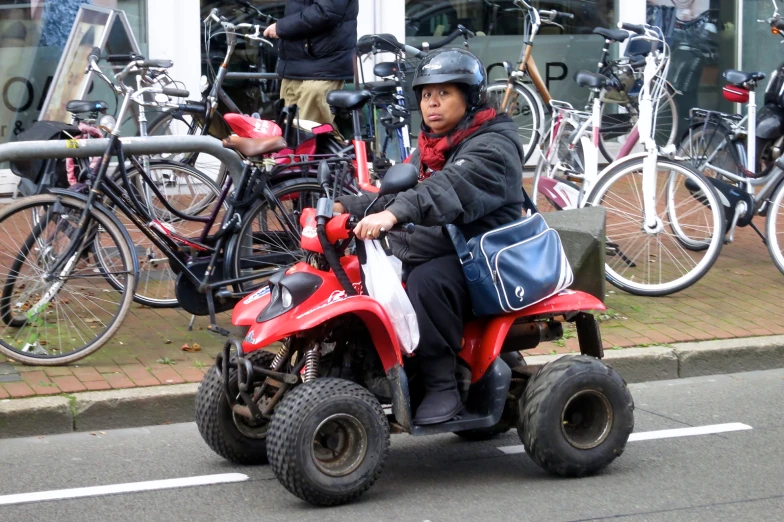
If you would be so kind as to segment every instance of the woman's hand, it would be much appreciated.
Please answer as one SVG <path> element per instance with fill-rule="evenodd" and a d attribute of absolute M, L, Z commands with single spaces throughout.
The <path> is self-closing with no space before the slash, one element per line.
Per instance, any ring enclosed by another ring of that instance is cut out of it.
<path fill-rule="evenodd" d="M 340 203 L 336 201 L 333 205 L 333 213 L 336 214 L 341 214 L 346 212 L 346 210 L 344 206 Z"/>
<path fill-rule="evenodd" d="M 378 237 L 382 231 L 389 231 L 397 222 L 397 218 L 390 212 L 385 210 L 379 213 L 368 216 L 362 219 L 357 225 L 354 230 L 356 237 L 360 239 L 373 239 Z"/>

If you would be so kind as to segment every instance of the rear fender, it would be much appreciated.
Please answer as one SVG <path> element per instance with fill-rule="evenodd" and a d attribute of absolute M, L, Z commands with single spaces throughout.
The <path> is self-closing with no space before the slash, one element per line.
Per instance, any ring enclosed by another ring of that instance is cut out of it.
<path fill-rule="evenodd" d="M 595 310 L 602 311 L 607 309 L 604 303 L 594 296 L 581 291 L 565 290 L 558 294 L 515 313 L 496 317 L 483 321 L 476 321 L 467 325 L 464 331 L 465 345 L 459 355 L 469 366 L 472 370 L 472 382 L 479 380 L 486 372 L 491 363 L 500 355 L 503 344 L 511 327 L 515 321 L 525 317 L 536 318 L 545 318 L 570 313 Z"/>

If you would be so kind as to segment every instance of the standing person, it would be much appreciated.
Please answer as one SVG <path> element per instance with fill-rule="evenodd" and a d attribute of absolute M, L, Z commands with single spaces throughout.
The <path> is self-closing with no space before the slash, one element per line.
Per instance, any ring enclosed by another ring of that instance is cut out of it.
<path fill-rule="evenodd" d="M 300 118 L 321 123 L 332 123 L 334 118 L 326 101 L 328 91 L 342 89 L 346 80 L 353 80 L 357 33 L 358 0 L 287 0 L 284 16 L 265 30 L 264 37 L 281 39 L 279 47 L 278 75 L 282 78 L 280 94 L 286 105 L 298 105 Z"/>

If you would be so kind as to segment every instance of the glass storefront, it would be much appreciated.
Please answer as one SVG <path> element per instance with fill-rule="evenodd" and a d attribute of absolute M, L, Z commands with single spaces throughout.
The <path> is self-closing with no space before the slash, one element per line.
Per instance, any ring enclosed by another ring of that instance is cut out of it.
<path fill-rule="evenodd" d="M 768 23 L 758 21 L 770 19 L 774 12 L 771 0 L 743 0 L 743 36 L 741 44 L 742 54 L 742 67 L 744 71 L 753 72 L 760 71 L 765 73 L 767 77 L 760 85 L 763 89 L 767 86 L 772 72 L 784 62 L 784 40 L 781 34 L 773 34 Z M 758 92 L 758 105 L 762 105 L 761 88 Z M 778 2 L 780 12 L 784 12 L 784 3 Z"/>
<path fill-rule="evenodd" d="M 8 142 L 38 119 L 48 93 L 52 86 L 53 79 L 81 5 L 85 4 L 124 10 L 142 53 L 146 52 L 147 32 L 146 0 L 0 0 L 0 91 L 2 95 L 0 102 L 0 143 Z M 89 50 L 99 37 L 86 19 L 85 24 L 86 29 L 80 36 L 78 47 Z M 64 75 L 64 80 L 81 82 L 81 78 L 69 78 Z M 113 32 L 109 37 L 110 42 L 118 37 Z"/>
<path fill-rule="evenodd" d="M 511 0 L 406 0 L 406 37 L 408 44 L 435 40 L 450 33 L 460 23 L 478 35 L 469 41 L 469 50 L 478 56 L 486 66 L 505 61 L 515 66 L 519 63 L 525 27 L 523 14 Z M 578 106 L 585 103 L 588 97 L 586 92 L 574 84 L 573 76 L 580 69 L 595 70 L 605 40 L 591 33 L 595 27 L 611 27 L 616 21 L 614 0 L 553 0 L 544 1 L 528 0 L 533 7 L 574 14 L 574 19 L 559 20 L 563 27 L 543 25 L 534 42 L 533 55 L 540 73 L 553 98 L 570 102 Z M 506 78 L 502 67 L 491 70 L 491 80 Z M 457 40 L 454 45 L 462 45 L 462 40 Z"/>

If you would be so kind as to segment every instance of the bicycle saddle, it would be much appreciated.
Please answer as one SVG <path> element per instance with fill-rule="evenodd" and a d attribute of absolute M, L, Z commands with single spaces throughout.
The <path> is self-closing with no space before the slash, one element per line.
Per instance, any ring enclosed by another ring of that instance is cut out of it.
<path fill-rule="evenodd" d="M 593 33 L 599 35 L 603 36 L 605 39 L 610 40 L 617 42 L 623 42 L 629 37 L 629 33 L 627 31 L 618 29 L 609 29 L 601 27 L 597 27 L 593 29 Z"/>
<path fill-rule="evenodd" d="M 372 93 L 366 90 L 361 91 L 343 90 L 333 90 L 328 93 L 326 99 L 327 103 L 332 107 L 348 110 L 355 110 L 360 108 L 368 102 L 372 97 Z"/>
<path fill-rule="evenodd" d="M 762 72 L 757 72 L 749 73 L 736 70 L 728 70 L 723 73 L 724 78 L 731 84 L 742 87 L 747 83 L 754 83 L 766 79 L 766 74 Z"/>
<path fill-rule="evenodd" d="M 602 89 L 606 87 L 612 87 L 614 83 L 611 79 L 603 75 L 585 70 L 580 70 L 575 75 L 575 81 L 579 86 L 594 89 Z"/>
<path fill-rule="evenodd" d="M 260 138 L 246 138 L 234 135 L 222 141 L 224 148 L 236 151 L 246 157 L 257 157 L 276 152 L 286 148 L 287 144 L 284 138 L 280 137 Z"/>
<path fill-rule="evenodd" d="M 364 88 L 370 91 L 374 94 L 392 94 L 396 92 L 396 82 L 393 80 L 384 80 L 386 81 L 372 82 L 367 82 L 364 84 Z"/>
<path fill-rule="evenodd" d="M 67 103 L 66 108 L 67 111 L 74 114 L 79 114 L 96 112 L 105 113 L 108 109 L 108 105 L 106 102 L 100 101 L 72 100 Z"/>

